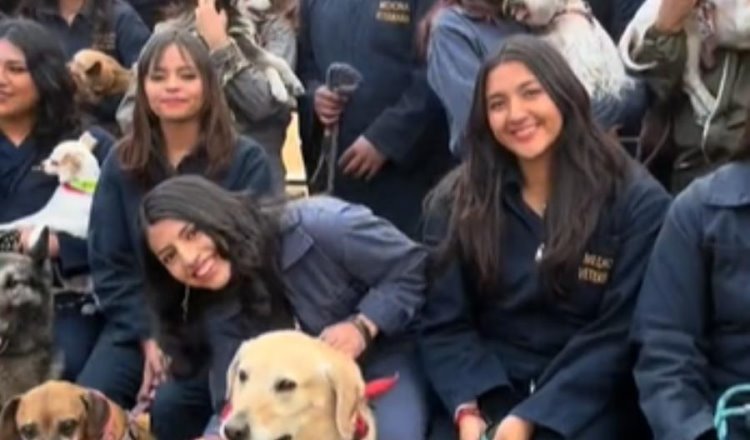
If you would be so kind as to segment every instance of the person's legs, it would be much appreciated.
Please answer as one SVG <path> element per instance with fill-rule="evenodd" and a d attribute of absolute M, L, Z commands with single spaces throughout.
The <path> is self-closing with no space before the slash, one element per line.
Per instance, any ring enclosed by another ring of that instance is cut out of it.
<path fill-rule="evenodd" d="M 380 351 L 367 358 L 363 367 L 363 373 L 366 381 L 392 376 L 398 373 L 398 382 L 392 390 L 372 402 L 377 426 L 379 440 L 424 440 L 426 436 L 429 416 L 429 409 L 426 397 L 427 386 L 425 378 L 419 367 L 414 350 L 409 346 L 402 346 L 397 350 L 388 350 Z"/>
<path fill-rule="evenodd" d="M 55 295 L 54 340 L 55 349 L 63 359 L 63 367 L 62 380 L 73 381 L 83 369 L 100 335 L 103 324 L 102 316 L 96 311 L 94 297 L 90 295 L 75 293 L 63 293 Z"/>
<path fill-rule="evenodd" d="M 144 361 L 139 343 L 137 341 L 127 342 L 118 341 L 113 338 L 114 330 L 105 326 L 87 362 L 77 379 L 77 383 L 82 386 L 100 391 L 126 410 L 132 408 L 136 401 L 136 397 L 142 381 Z"/>
<path fill-rule="evenodd" d="M 156 392 L 155 398 L 151 406 L 151 431 L 158 440 L 190 440 L 200 437 L 203 433 L 213 413 L 208 378 L 202 375 L 198 378 L 185 380 L 170 380 L 159 387 Z"/>

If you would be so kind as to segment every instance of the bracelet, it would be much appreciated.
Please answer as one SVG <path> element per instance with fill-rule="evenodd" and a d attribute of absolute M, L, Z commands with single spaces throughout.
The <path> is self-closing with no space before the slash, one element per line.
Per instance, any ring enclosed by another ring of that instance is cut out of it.
<path fill-rule="evenodd" d="M 365 347 L 369 347 L 373 339 L 372 335 L 369 329 L 365 323 L 359 318 L 355 316 L 350 321 L 360 333 L 365 343 Z"/>

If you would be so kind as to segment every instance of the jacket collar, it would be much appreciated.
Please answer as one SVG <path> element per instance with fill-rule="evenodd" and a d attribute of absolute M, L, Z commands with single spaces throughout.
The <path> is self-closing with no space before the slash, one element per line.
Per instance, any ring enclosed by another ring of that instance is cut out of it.
<path fill-rule="evenodd" d="M 707 177 L 707 190 L 706 203 L 710 205 L 722 207 L 733 207 L 750 205 L 750 161 L 739 161 L 737 162 L 732 162 L 723 166 Z"/>

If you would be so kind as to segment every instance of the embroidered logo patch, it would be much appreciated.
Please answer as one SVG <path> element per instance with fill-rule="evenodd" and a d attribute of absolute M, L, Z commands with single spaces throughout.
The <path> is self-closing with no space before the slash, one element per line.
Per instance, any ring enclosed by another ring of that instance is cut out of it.
<path fill-rule="evenodd" d="M 584 255 L 583 260 L 578 270 L 578 280 L 598 285 L 603 285 L 607 283 L 613 264 L 613 259 L 586 252 Z"/>
<path fill-rule="evenodd" d="M 376 16 L 377 20 L 399 24 L 410 24 L 410 4 L 402 1 L 383 0 L 379 2 L 378 10 Z"/>

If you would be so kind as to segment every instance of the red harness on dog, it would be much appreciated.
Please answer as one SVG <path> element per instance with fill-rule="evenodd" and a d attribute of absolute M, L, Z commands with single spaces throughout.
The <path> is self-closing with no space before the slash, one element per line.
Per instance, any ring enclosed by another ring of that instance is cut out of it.
<path fill-rule="evenodd" d="M 369 401 L 376 399 L 393 389 L 399 379 L 397 374 L 391 377 L 373 380 L 367 383 L 365 387 L 365 398 Z M 355 430 L 353 440 L 364 440 L 370 431 L 370 427 L 365 418 L 362 414 L 358 414 L 355 423 Z M 220 420 L 225 421 L 228 416 L 231 412 L 231 406 L 228 402 L 224 407 L 220 415 Z"/>

